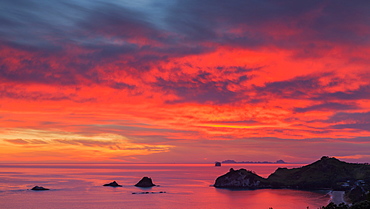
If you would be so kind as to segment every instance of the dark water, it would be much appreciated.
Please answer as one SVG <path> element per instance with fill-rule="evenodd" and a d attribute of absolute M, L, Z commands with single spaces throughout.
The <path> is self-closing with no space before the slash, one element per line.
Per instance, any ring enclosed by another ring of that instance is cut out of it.
<path fill-rule="evenodd" d="M 267 209 L 271 207 L 275 209 L 294 209 L 305 208 L 315 209 L 328 203 L 329 199 L 326 191 L 306 191 L 283 189 L 239 190 L 218 189 L 211 186 L 217 177 L 227 172 L 231 166 L 235 169 L 242 168 L 253 170 L 261 176 L 266 177 L 278 167 L 297 167 L 301 165 L 251 164 L 231 164 L 218 167 L 208 164 L 2 164 L 0 168 L 0 208 L 217 208 L 238 208 Z M 161 186 L 146 189 L 138 188 L 134 186 L 144 176 L 152 177 L 154 183 Z M 124 186 L 115 188 L 101 186 L 108 183 L 114 180 Z M 48 191 L 36 191 L 28 190 L 37 185 L 52 189 Z"/>

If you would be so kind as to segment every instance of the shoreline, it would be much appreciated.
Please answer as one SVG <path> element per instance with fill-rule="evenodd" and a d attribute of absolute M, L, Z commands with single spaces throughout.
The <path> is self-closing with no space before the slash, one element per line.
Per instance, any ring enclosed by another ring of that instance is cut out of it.
<path fill-rule="evenodd" d="M 345 205 L 349 205 L 349 204 L 345 199 L 345 191 L 331 191 L 329 192 L 330 198 L 330 202 L 332 202 L 337 205 L 341 204 L 342 203 L 347 204 Z"/>

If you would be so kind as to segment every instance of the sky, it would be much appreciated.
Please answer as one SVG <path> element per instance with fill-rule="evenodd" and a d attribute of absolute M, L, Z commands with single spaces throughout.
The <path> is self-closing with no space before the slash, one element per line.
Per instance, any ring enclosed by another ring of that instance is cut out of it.
<path fill-rule="evenodd" d="M 299 1 L 291 0 L 185 0 L 110 0 L 47 0 L 1 0 L 0 5 L 0 163 L 78 163 L 85 162 L 104 163 L 206 163 L 231 159 L 238 161 L 275 161 L 281 159 L 288 162 L 312 162 L 325 155 L 351 162 L 370 162 L 370 1 L 322 0 Z"/>

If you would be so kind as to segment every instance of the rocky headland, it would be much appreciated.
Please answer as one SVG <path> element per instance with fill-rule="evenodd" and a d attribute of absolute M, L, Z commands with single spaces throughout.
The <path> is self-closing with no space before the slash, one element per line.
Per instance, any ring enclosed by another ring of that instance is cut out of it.
<path fill-rule="evenodd" d="M 255 172 L 244 169 L 236 170 L 232 169 L 227 173 L 217 178 L 215 182 L 214 186 L 218 188 L 232 188 L 249 189 L 272 188 L 282 188 L 301 189 L 316 190 L 323 189 L 341 191 L 345 191 L 346 198 L 353 202 L 359 202 L 370 198 L 370 165 L 366 164 L 350 163 L 344 162 L 337 159 L 324 156 L 319 160 L 311 164 L 298 168 L 286 169 L 288 168 L 279 168 L 267 178 L 260 177 Z"/>
<path fill-rule="evenodd" d="M 270 187 L 270 185 L 267 180 L 267 179 L 264 178 L 259 176 L 252 171 L 251 171 L 244 169 L 234 170 L 232 167 L 229 172 L 217 178 L 215 182 L 214 186 L 220 188 L 242 188 L 251 189 L 266 188 Z"/>

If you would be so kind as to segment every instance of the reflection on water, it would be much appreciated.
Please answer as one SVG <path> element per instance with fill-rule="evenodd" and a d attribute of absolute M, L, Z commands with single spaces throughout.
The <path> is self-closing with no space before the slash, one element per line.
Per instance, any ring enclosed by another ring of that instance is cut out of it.
<path fill-rule="evenodd" d="M 244 168 L 254 171 L 261 176 L 266 177 L 280 166 L 289 167 L 297 167 L 301 165 L 251 164 L 231 164 L 218 167 L 208 164 L 8 164 L 0 166 L 0 208 L 248 208 L 259 209 L 273 207 L 274 209 L 291 208 L 315 209 L 326 204 L 329 199 L 325 192 L 316 192 L 282 189 L 238 190 L 218 189 L 211 186 L 217 177 L 226 173 L 231 167 L 235 169 Z M 152 177 L 153 183 L 161 186 L 150 188 L 138 188 L 134 186 L 143 176 Z M 28 190 L 37 185 L 52 189 L 48 191 L 36 191 Z M 124 186 L 115 188 L 101 186 L 114 181 Z"/>

